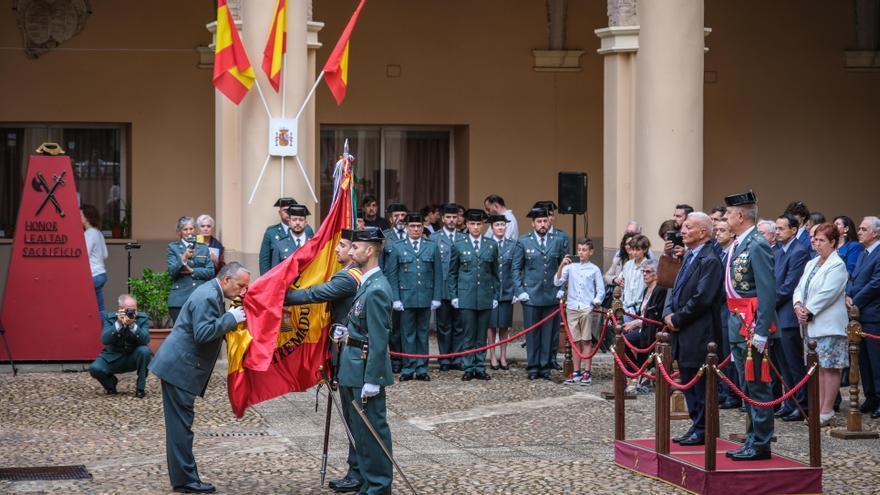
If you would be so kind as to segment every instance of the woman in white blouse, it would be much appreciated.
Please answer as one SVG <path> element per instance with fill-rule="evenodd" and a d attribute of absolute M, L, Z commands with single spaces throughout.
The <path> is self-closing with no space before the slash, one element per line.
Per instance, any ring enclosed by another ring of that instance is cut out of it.
<path fill-rule="evenodd" d="M 623 267 L 621 274 L 613 282 L 623 287 L 622 303 L 625 312 L 638 315 L 642 304 L 646 287 L 642 270 L 647 260 L 647 253 L 650 248 L 650 240 L 644 235 L 638 234 L 631 238 L 628 244 L 630 251 L 631 258 Z M 626 316 L 623 321 L 628 322 L 633 318 Z"/>
<path fill-rule="evenodd" d="M 107 280 L 107 276 L 105 266 L 105 259 L 109 256 L 103 235 L 98 229 L 100 225 L 100 216 L 98 211 L 93 205 L 83 204 L 81 207 L 81 221 L 83 226 L 88 258 L 99 310 L 102 320 L 105 312 L 103 288 Z"/>
<path fill-rule="evenodd" d="M 824 223 L 815 227 L 812 244 L 818 256 L 810 260 L 806 265 L 801 279 L 793 294 L 794 309 L 802 328 L 806 328 L 805 342 L 816 340 L 819 361 L 820 423 L 824 426 L 829 424 L 834 415 L 833 406 L 839 390 L 841 369 L 849 365 L 847 345 L 847 332 L 848 318 L 845 300 L 845 290 L 848 278 L 848 274 L 845 263 L 837 254 L 836 246 L 839 238 L 839 233 L 832 223 Z"/>

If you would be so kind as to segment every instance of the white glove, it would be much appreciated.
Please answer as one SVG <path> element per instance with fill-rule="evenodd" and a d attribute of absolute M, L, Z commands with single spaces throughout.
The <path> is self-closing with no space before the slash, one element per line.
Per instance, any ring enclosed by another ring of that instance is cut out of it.
<path fill-rule="evenodd" d="M 228 313 L 233 316 L 237 324 L 246 321 L 246 316 L 245 311 L 243 307 L 239 306 L 240 307 L 234 307 L 228 310 Z"/>
<path fill-rule="evenodd" d="M 757 334 L 752 336 L 752 346 L 756 349 L 758 353 L 763 353 L 767 342 L 767 338 Z"/>
<path fill-rule="evenodd" d="M 562 299 L 562 298 L 564 295 L 564 290 L 561 289 L 557 291 L 556 295 L 556 299 Z"/>
<path fill-rule="evenodd" d="M 367 383 L 363 384 L 361 396 L 362 399 L 372 397 L 380 393 L 380 387 L 381 386 Z"/>
<path fill-rule="evenodd" d="M 498 305 L 498 301 L 494 299 L 493 298 L 492 305 L 492 309 L 497 309 Z"/>
<path fill-rule="evenodd" d="M 459 307 L 459 299 L 457 298 L 455 298 L 451 300 L 451 305 L 456 309 L 460 308 Z"/>
<path fill-rule="evenodd" d="M 441 307 L 441 302 L 436 300 L 432 300 L 431 303 L 431 310 L 435 310 Z"/>
<path fill-rule="evenodd" d="M 394 301 L 393 304 L 393 310 L 398 311 L 404 311 L 404 307 L 401 301 Z"/>
<path fill-rule="evenodd" d="M 332 338 L 335 340 L 339 340 L 343 338 L 348 334 L 347 328 L 345 325 L 337 324 L 333 324 Z"/>
<path fill-rule="evenodd" d="M 530 298 L 527 292 L 523 292 L 517 296 L 517 302 L 526 302 L 530 300 Z"/>

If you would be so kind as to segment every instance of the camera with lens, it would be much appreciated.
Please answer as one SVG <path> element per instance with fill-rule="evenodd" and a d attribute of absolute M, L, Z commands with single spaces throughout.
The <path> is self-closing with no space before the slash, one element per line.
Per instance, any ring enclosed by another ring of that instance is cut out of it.
<path fill-rule="evenodd" d="M 197 242 L 197 238 L 195 235 L 192 235 L 188 236 L 183 239 L 185 243 L 187 243 L 188 248 L 191 249 L 195 249 L 195 246 Z"/>
<path fill-rule="evenodd" d="M 137 314 L 137 310 L 133 308 L 125 308 L 125 314 L 126 318 L 133 320 L 135 319 Z"/>
<path fill-rule="evenodd" d="M 683 238 L 680 230 L 673 230 L 665 233 L 665 240 L 672 242 L 673 246 L 684 246 Z"/>
<path fill-rule="evenodd" d="M 128 250 L 141 249 L 141 244 L 134 242 L 130 242 L 125 244 L 125 249 Z"/>

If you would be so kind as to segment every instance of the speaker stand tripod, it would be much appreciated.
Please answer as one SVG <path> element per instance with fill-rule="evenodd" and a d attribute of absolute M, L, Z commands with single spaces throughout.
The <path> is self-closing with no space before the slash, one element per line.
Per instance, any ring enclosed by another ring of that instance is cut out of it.
<path fill-rule="evenodd" d="M 0 336 L 2 338 L 5 348 L 6 353 L 9 359 L 9 362 L 12 368 L 13 372 L 13 377 L 17 376 L 17 368 L 13 359 L 9 345 L 5 335 L 5 330 L 0 322 Z"/>

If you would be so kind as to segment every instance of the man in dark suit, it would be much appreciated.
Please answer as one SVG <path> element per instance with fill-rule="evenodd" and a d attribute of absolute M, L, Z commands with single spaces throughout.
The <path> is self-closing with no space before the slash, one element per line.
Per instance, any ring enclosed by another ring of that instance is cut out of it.
<path fill-rule="evenodd" d="M 812 258 L 814 252 L 811 243 L 809 232 L 806 225 L 810 217 L 810 210 L 803 201 L 796 201 L 789 204 L 784 211 L 784 214 L 792 214 L 798 221 L 798 225 L 799 225 L 796 236 L 797 241 L 805 248 Z"/>
<path fill-rule="evenodd" d="M 712 219 L 703 212 L 693 212 L 688 215 L 681 228 L 682 238 L 688 249 L 671 293 L 667 299 L 664 321 L 672 333 L 672 343 L 673 359 L 678 360 L 681 382 L 690 382 L 698 373 L 706 358 L 708 344 L 720 336 L 720 307 L 723 273 L 720 259 L 708 243 L 712 237 Z M 705 436 L 705 385 L 701 378 L 694 386 L 684 391 L 692 424 L 686 433 L 671 440 L 682 445 L 703 445 Z M 671 367 L 671 363 L 663 363 L 667 367 Z"/>
<path fill-rule="evenodd" d="M 98 357 L 90 366 L 89 371 L 92 377 L 99 381 L 108 394 L 116 394 L 117 373 L 137 371 L 135 398 L 144 398 L 148 366 L 152 356 L 148 343 L 150 339 L 149 330 L 149 319 L 145 313 L 137 311 L 137 301 L 129 294 L 124 294 L 119 297 L 117 313 L 104 313 L 101 341 L 105 346 Z"/>
<path fill-rule="evenodd" d="M 197 395 L 203 396 L 220 351 L 223 337 L 245 319 L 244 309 L 237 306 L 225 312 L 224 298 L 232 299 L 242 294 L 249 284 L 251 274 L 239 262 L 230 262 L 223 267 L 217 277 L 195 290 L 181 309 L 178 319 L 171 333 L 162 345 L 149 368 L 161 380 L 166 437 L 166 449 L 169 477 L 174 491 L 184 493 L 214 493 L 214 485 L 200 481 L 192 449 L 193 437 L 194 402 Z"/>
<path fill-rule="evenodd" d="M 809 253 L 796 238 L 799 225 L 797 218 L 790 214 L 783 214 L 776 221 L 776 233 L 777 241 L 774 251 L 775 258 L 776 302 L 777 319 L 780 332 L 780 345 L 775 346 L 773 359 L 782 375 L 787 387 L 793 387 L 806 373 L 803 342 L 798 321 L 793 309 L 792 300 L 793 293 L 803 274 L 805 265 L 810 258 Z M 804 417 L 800 409 L 807 410 L 806 388 L 802 388 L 793 398 L 789 399 L 775 415 L 785 421 L 803 421 Z"/>
<path fill-rule="evenodd" d="M 880 219 L 874 215 L 863 218 L 858 230 L 859 241 L 865 249 L 860 255 L 852 274 L 846 290 L 848 306 L 858 308 L 860 321 L 865 332 L 872 335 L 880 335 L 880 248 Z M 870 413 L 873 419 L 880 418 L 880 368 L 880 341 L 865 338 L 861 344 L 859 365 L 863 389 L 866 399 L 860 408 L 862 413 Z"/>
<path fill-rule="evenodd" d="M 715 222 L 714 231 L 715 237 L 714 241 L 721 250 L 720 256 L 722 267 L 726 267 L 728 257 L 734 240 L 725 216 L 724 216 Z M 728 329 L 729 312 L 727 308 L 726 293 L 722 289 L 721 298 L 721 348 L 720 360 L 725 360 L 731 352 L 731 346 Z M 719 409 L 734 409 L 742 407 L 742 400 L 722 381 L 719 385 Z M 736 365 L 730 361 L 722 370 L 734 383 L 739 384 L 739 377 Z M 723 211 L 726 215 L 726 207 Z"/>

